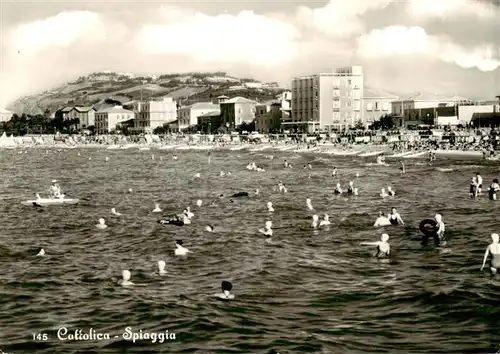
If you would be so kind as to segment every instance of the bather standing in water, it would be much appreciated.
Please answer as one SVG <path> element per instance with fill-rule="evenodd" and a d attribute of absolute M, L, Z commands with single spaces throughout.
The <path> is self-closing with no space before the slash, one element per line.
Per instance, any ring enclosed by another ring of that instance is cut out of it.
<path fill-rule="evenodd" d="M 401 166 L 400 168 L 401 174 L 405 174 L 405 166 L 403 161 L 400 161 Z"/>
<path fill-rule="evenodd" d="M 396 208 L 392 207 L 391 212 L 388 216 L 388 218 L 391 224 L 394 225 L 404 225 L 404 223 L 400 215 L 397 211 Z"/>
<path fill-rule="evenodd" d="M 497 200 L 497 194 L 500 190 L 499 180 L 498 179 L 494 179 L 492 184 L 490 185 L 488 193 L 489 193 L 489 199 L 492 200 Z"/>
<path fill-rule="evenodd" d="M 491 254 L 490 269 L 491 276 L 492 275 L 496 275 L 497 271 L 500 267 L 500 252 L 499 235 L 495 233 L 494 232 L 491 236 L 492 242 L 487 248 L 484 255 L 483 263 L 481 268 L 481 272 L 482 271 L 485 265 L 489 255 Z"/>
<path fill-rule="evenodd" d="M 381 239 L 380 241 L 372 242 L 362 242 L 359 244 L 364 245 L 372 245 L 377 246 L 377 254 L 374 256 L 380 258 L 389 256 L 390 252 L 390 246 L 388 242 L 389 238 L 389 235 L 384 233 L 383 235 L 382 233 Z"/>

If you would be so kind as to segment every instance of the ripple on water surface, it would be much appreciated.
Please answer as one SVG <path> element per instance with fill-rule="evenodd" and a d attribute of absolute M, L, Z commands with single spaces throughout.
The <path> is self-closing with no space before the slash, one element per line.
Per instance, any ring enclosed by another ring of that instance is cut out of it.
<path fill-rule="evenodd" d="M 210 166 L 205 152 L 177 152 L 179 161 L 172 161 L 169 151 L 154 151 L 155 161 L 149 151 L 55 150 L 35 149 L 21 155 L 14 151 L 0 151 L 0 221 L 0 243 L 2 271 L 0 278 L 0 349 L 14 353 L 35 352 L 40 353 L 315 353 L 380 352 L 439 353 L 489 351 L 500 343 L 499 284 L 478 271 L 491 232 L 497 231 L 497 205 L 484 197 L 471 201 L 467 194 L 471 174 L 480 171 L 486 184 L 497 175 L 498 167 L 473 161 L 439 160 L 432 167 L 421 160 L 405 161 L 408 173 L 400 176 L 397 161 L 389 161 L 389 166 L 366 166 L 370 159 L 277 153 L 213 152 Z M 420 249 L 418 222 L 441 212 L 452 237 L 450 253 Z M 58 178 L 64 193 L 82 199 L 77 206 L 38 208 L 23 207 L 20 202 L 45 189 L 52 178 Z M 111 333 L 110 341 L 57 341 L 55 332 L 62 327 Z M 161 344 L 148 341 L 130 342 L 120 336 L 128 325 L 137 331 L 176 333 L 176 337 Z M 359 242 L 377 240 L 384 230 L 391 236 L 391 262 L 375 261 L 371 247 L 359 246 Z M 407 225 L 376 230 L 371 226 L 379 209 L 386 212 L 394 205 Z M 184 227 L 166 227 L 156 223 L 160 217 L 178 212 L 189 205 L 195 214 L 192 224 Z M 313 231 L 305 200 L 311 198 L 317 215 L 330 214 L 330 228 Z M 353 179 L 361 192 L 355 199 L 331 195 L 337 181 L 345 185 Z M 231 280 L 236 300 L 229 302 L 213 300 L 222 280 Z M 115 284 L 123 269 L 129 269 L 137 286 L 126 289 Z M 270 244 L 255 232 L 268 220 L 273 220 L 274 236 Z M 259 188 L 260 195 L 241 199 L 218 199 L 219 195 L 252 190 Z M 181 239 L 193 253 L 186 258 L 174 257 L 174 240 Z M 391 184 L 398 196 L 381 201 L 377 193 Z M 155 273 L 158 259 L 166 260 L 168 275 L 159 278 Z M 251 159 L 266 169 L 265 173 L 250 172 L 244 168 Z M 279 179 L 286 183 L 290 193 L 281 196 L 273 191 Z M 102 216 L 110 227 L 101 231 L 93 227 Z M 33 340 L 32 333 L 44 332 L 50 336 L 48 341 Z M 165 210 L 162 214 L 151 214 L 155 201 Z M 281 168 L 283 157 L 296 167 L 290 170 Z M 34 257 L 39 246 L 47 251 L 46 257 Z M 204 232 L 205 224 L 215 225 L 216 233 Z M 276 212 L 269 214 L 265 203 L 272 201 Z M 311 161 L 313 170 L 305 171 L 300 167 Z M 112 207 L 124 214 L 120 217 L 111 216 Z M 338 178 L 331 177 L 332 166 L 338 167 Z M 220 170 L 233 172 L 231 176 L 219 177 Z M 197 198 L 205 201 L 201 209 L 196 206 Z M 208 203 L 217 198 L 217 207 Z M 265 157 L 274 153 L 275 160 Z"/>

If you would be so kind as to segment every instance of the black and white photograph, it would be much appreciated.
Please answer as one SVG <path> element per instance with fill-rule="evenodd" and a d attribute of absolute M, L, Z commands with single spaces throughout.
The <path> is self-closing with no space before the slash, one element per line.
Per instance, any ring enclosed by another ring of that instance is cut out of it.
<path fill-rule="evenodd" d="M 0 354 L 303 354 L 367 354 L 500 353 L 500 183 L 500 0 L 199 0 L 50 0 L 0 0 Z"/>

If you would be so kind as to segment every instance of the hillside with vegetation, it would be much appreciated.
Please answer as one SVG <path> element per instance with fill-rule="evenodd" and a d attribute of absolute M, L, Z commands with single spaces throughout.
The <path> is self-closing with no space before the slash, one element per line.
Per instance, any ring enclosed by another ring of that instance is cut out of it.
<path fill-rule="evenodd" d="M 14 102 L 6 108 L 15 113 L 33 115 L 51 113 L 65 106 L 89 106 L 103 103 L 110 98 L 122 102 L 165 96 L 170 96 L 184 104 L 188 104 L 200 101 L 208 101 L 222 95 L 226 95 L 230 97 L 239 96 L 260 101 L 272 99 L 279 93 L 283 91 L 276 83 L 262 84 L 256 80 L 233 77 L 224 72 L 190 73 L 185 73 L 139 76 L 126 73 L 104 72 L 96 72 L 39 94 L 23 97 Z"/>

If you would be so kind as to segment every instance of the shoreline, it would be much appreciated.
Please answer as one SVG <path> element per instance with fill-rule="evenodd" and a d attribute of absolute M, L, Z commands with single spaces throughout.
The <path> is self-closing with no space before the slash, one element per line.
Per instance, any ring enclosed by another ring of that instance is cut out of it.
<path fill-rule="evenodd" d="M 332 156 L 347 157 L 375 157 L 382 154 L 390 158 L 428 158 L 429 148 L 417 149 L 410 149 L 394 150 L 387 144 L 354 144 L 347 147 L 336 144 L 319 144 L 315 146 L 309 146 L 306 144 L 287 144 L 283 143 L 271 144 L 262 143 L 258 144 L 233 143 L 227 144 L 209 144 L 197 143 L 193 144 L 165 143 L 148 143 L 144 142 L 138 143 L 126 143 L 121 145 L 104 143 L 91 143 L 67 144 L 60 142 L 56 143 L 31 144 L 0 147 L 0 151 L 7 150 L 46 149 L 103 149 L 111 151 L 129 151 L 133 150 L 144 151 L 234 151 L 261 152 L 286 152 L 301 153 L 324 154 Z M 482 151 L 472 150 L 456 150 L 432 149 L 431 151 L 438 156 L 482 157 Z"/>

